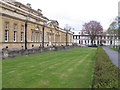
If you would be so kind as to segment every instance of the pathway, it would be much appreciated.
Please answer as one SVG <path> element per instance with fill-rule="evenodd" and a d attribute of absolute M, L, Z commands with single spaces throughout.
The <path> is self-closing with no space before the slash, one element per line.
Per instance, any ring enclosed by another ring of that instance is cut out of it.
<path fill-rule="evenodd" d="M 116 51 L 112 50 L 108 47 L 103 47 L 103 48 L 108 55 L 112 62 L 114 64 L 118 67 L 120 68 L 120 60 L 119 62 L 120 57 L 120 53 Z"/>

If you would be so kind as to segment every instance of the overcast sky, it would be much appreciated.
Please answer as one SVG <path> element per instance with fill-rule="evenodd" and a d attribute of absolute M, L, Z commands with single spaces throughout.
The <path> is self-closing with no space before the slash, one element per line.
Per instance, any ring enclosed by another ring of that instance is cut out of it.
<path fill-rule="evenodd" d="M 57 20 L 59 22 L 60 26 L 60 27 L 64 28 L 66 24 L 67 24 L 73 28 L 77 29 L 75 30 L 80 30 L 82 29 L 82 25 L 86 22 L 90 21 L 91 20 L 95 20 L 99 22 L 100 22 L 104 29 L 105 31 L 108 28 L 110 23 L 112 22 L 113 18 L 117 16 L 118 14 L 118 1 L 120 1 L 120 0 L 16 0 L 24 4 L 29 3 L 31 4 L 33 9 L 37 10 L 38 8 L 42 10 L 43 15 L 50 19 Z"/>

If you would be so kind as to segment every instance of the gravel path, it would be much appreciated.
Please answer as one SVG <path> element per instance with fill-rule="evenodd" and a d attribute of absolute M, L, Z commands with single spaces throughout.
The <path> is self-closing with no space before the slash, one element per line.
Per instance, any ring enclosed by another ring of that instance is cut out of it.
<path fill-rule="evenodd" d="M 118 67 L 120 68 L 120 60 L 119 62 L 120 57 L 120 53 L 116 51 L 112 50 L 108 47 L 103 47 L 103 48 L 108 55 L 112 62 L 114 64 Z"/>

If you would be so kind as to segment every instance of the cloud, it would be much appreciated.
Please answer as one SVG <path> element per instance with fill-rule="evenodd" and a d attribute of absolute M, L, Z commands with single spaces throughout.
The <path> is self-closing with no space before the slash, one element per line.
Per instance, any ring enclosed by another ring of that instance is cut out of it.
<path fill-rule="evenodd" d="M 83 24 L 88 21 L 93 20 L 99 21 L 103 26 L 106 30 L 111 22 L 111 19 L 117 16 L 118 14 L 118 1 L 120 0 L 35 0 L 17 0 L 25 4 L 26 2 L 31 3 L 33 8 L 36 9 L 38 8 L 42 9 L 43 13 L 43 15 L 51 19 L 59 21 L 59 23 L 62 28 L 67 24 L 73 27 L 74 28 L 78 29 L 82 29 L 82 24 Z"/>

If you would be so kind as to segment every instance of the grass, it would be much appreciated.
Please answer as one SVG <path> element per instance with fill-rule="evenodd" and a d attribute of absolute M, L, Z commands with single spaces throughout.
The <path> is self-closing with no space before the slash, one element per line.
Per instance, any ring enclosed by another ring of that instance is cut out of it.
<path fill-rule="evenodd" d="M 120 52 L 120 49 L 112 48 L 111 49 L 116 51 L 119 52 Z"/>
<path fill-rule="evenodd" d="M 99 47 L 97 50 L 96 61 L 96 65 L 94 79 L 93 88 L 118 88 L 119 84 L 119 83 L 118 80 L 119 82 L 120 69 L 117 68 L 119 67 L 117 67 L 113 64 L 109 58 L 109 57 L 106 53 L 102 48 L 103 47 Z"/>
<path fill-rule="evenodd" d="M 0 89 L 2 89 L 2 60 L 0 60 Z"/>
<path fill-rule="evenodd" d="M 97 48 L 88 47 L 86 48 L 80 48 L 68 49 L 64 51 L 52 52 L 50 52 L 38 54 L 27 56 L 13 58 L 7 59 L 2 61 L 3 67 L 3 84 L 2 82 L 3 88 L 88 88 L 91 86 L 93 77 L 95 62 L 96 56 L 96 52 Z"/>

